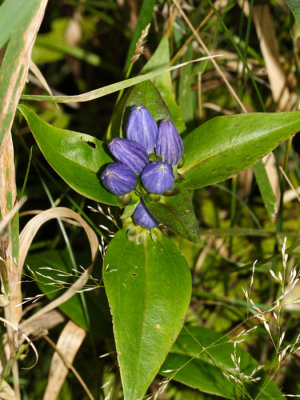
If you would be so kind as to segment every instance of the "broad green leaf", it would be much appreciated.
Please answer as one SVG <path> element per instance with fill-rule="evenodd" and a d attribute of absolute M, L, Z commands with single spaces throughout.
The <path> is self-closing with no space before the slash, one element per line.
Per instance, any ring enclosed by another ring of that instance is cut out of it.
<path fill-rule="evenodd" d="M 102 185 L 100 181 L 100 174 L 104 166 L 113 161 L 106 151 L 103 142 L 89 135 L 53 127 L 49 124 L 41 119 L 30 109 L 23 105 L 18 105 L 19 109 L 25 117 L 30 128 L 45 158 L 56 172 L 75 190 L 85 196 L 100 202 L 112 205 L 118 205 L 118 197 L 108 192 Z"/>
<path fill-rule="evenodd" d="M 265 155 L 271 151 L 281 142 L 300 130 L 300 114 L 297 112 L 286 112 L 284 113 L 262 113 L 244 114 L 229 116 L 216 117 L 203 124 L 186 136 L 184 140 L 185 156 L 185 163 L 179 172 L 183 175 L 186 180 L 185 187 L 192 188 L 200 188 L 230 178 L 236 173 L 252 165 Z"/>
<path fill-rule="evenodd" d="M 187 263 L 171 240 L 162 235 L 160 239 L 153 242 L 149 234 L 144 243 L 138 245 L 128 240 L 125 231 L 119 231 L 109 245 L 105 256 L 103 276 L 106 291 L 113 318 L 114 333 L 119 362 L 125 400 L 141 399 L 158 371 L 182 326 L 185 314 L 189 304 L 191 293 L 191 277 Z"/>
<path fill-rule="evenodd" d="M 173 194 L 166 196 L 161 195 L 159 201 L 150 201 L 147 195 L 144 200 L 147 207 L 157 220 L 168 228 L 186 239 L 195 243 L 199 243 L 199 233 L 198 222 L 195 215 L 190 195 L 187 189 L 186 190 L 182 184 L 175 184 Z"/>
<path fill-rule="evenodd" d="M 274 218 L 276 214 L 277 208 L 276 203 L 276 199 L 267 174 L 265 166 L 262 160 L 259 160 L 253 167 L 254 172 L 256 181 L 260 191 L 262 198 L 270 220 L 273 224 Z"/>
<path fill-rule="evenodd" d="M 298 24 L 300 25 L 300 5 L 299 0 L 285 0 L 289 7 L 293 13 Z"/>
<path fill-rule="evenodd" d="M 176 103 L 173 88 L 171 76 L 170 72 L 165 72 L 151 80 L 155 86 L 158 90 L 161 96 L 165 102 L 168 108 L 171 115 L 171 118 L 177 129 L 180 133 L 184 132 L 186 128 L 184 122 L 183 118 L 183 114 L 180 106 Z M 170 64 L 170 57 L 169 40 L 166 34 L 161 41 L 155 52 L 151 58 L 145 66 L 142 72 L 145 73 L 164 67 L 168 67 Z M 183 71 L 187 71 L 186 67 Z M 184 61 L 190 60 L 190 58 Z"/>
<path fill-rule="evenodd" d="M 235 354 L 234 344 L 229 342 L 227 338 L 217 332 L 201 327 L 189 327 L 183 329 L 174 345 L 161 369 L 160 374 L 171 378 L 175 380 L 204 392 L 230 399 L 239 399 L 246 398 L 264 400 L 271 400 L 275 398 L 282 399 L 284 398 L 278 387 L 274 384 L 270 378 L 260 371 L 254 374 L 253 378 L 261 377 L 261 379 L 254 383 L 246 379 L 242 379 L 243 385 L 231 378 L 227 379 L 224 374 L 228 376 L 232 375 L 236 378 L 241 379 L 231 357 L 236 354 L 236 359 L 240 358 L 240 372 L 246 376 L 250 376 L 253 371 L 259 366 L 258 362 L 254 359 L 245 351 L 237 346 Z"/>
<path fill-rule="evenodd" d="M 151 21 L 152 19 L 153 10 L 156 2 L 156 0 L 146 0 L 148 1 L 143 1 L 141 7 L 139 14 L 138 22 L 131 40 L 128 51 L 125 63 L 124 69 L 126 72 L 131 62 L 131 59 L 134 54 L 136 47 L 137 42 L 140 37 L 142 32 Z"/>

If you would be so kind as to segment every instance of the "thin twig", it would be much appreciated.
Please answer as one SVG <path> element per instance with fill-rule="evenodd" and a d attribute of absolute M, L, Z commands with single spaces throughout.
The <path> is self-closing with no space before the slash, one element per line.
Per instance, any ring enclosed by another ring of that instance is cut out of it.
<path fill-rule="evenodd" d="M 295 196 L 300 203 L 300 198 L 298 193 L 296 189 L 294 187 L 292 183 L 285 172 L 283 168 L 281 166 L 279 167 L 281 172 L 286 180 L 292 191 L 294 192 Z"/>

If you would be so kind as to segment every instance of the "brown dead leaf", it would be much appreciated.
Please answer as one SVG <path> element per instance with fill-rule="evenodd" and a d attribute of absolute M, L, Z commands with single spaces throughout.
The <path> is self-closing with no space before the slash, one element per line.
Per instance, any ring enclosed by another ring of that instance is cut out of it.
<path fill-rule="evenodd" d="M 255 5 L 253 9 L 253 17 L 257 34 L 260 44 L 261 51 L 265 61 L 268 76 L 274 101 L 278 104 L 278 108 L 280 111 L 289 110 L 294 101 L 287 86 L 287 79 L 280 61 L 280 55 L 273 20 L 270 12 L 270 8 L 268 4 L 264 4 L 262 5 Z"/>
<path fill-rule="evenodd" d="M 70 366 L 73 362 L 76 355 L 86 335 L 86 331 L 70 320 L 65 326 L 60 335 L 56 347 L 56 351 L 52 358 L 48 379 L 47 387 L 43 399 L 46 400 L 55 400 L 59 393 L 67 376 Z"/>

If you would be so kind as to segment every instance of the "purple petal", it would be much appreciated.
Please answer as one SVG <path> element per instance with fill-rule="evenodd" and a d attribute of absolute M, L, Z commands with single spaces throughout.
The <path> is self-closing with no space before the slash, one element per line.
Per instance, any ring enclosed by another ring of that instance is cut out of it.
<path fill-rule="evenodd" d="M 147 152 L 143 146 L 136 142 L 128 139 L 122 138 L 114 138 L 108 145 L 111 152 L 116 159 L 124 164 L 134 172 L 138 174 L 142 172 L 142 171 L 149 162 L 149 157 Z"/>
<path fill-rule="evenodd" d="M 105 169 L 101 176 L 102 181 L 104 186 L 112 193 L 119 195 L 123 195 L 129 193 L 134 190 L 137 183 L 137 178 L 134 172 L 130 169 L 123 163 L 110 163 Z"/>
<path fill-rule="evenodd" d="M 169 190 L 173 187 L 174 181 L 174 177 L 172 167 L 168 164 L 158 161 L 154 161 L 147 165 L 143 171 L 141 176 L 142 182 L 145 187 L 149 193 L 161 194 Z"/>
<path fill-rule="evenodd" d="M 154 228 L 158 226 L 158 222 L 151 214 L 146 207 L 142 201 L 140 202 L 139 202 L 134 212 L 133 217 L 135 221 L 136 224 L 141 226 L 145 228 L 150 228 L 148 229 Z"/>
<path fill-rule="evenodd" d="M 136 142 L 142 145 L 146 149 L 148 153 L 153 153 L 155 146 L 157 138 L 158 130 L 157 124 L 155 120 L 144 106 L 142 105 L 133 107 L 129 115 L 126 130 L 126 134 L 127 138 Z"/>
<path fill-rule="evenodd" d="M 163 120 L 160 124 L 158 132 L 158 136 L 156 146 L 156 153 L 162 156 L 162 161 L 172 165 L 176 165 L 180 161 L 183 156 L 184 151 L 183 142 L 174 124 L 169 120 Z"/>

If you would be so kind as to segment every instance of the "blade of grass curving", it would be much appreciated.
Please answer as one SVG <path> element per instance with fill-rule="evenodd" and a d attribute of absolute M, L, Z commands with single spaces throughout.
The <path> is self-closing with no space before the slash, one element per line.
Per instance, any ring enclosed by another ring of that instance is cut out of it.
<path fill-rule="evenodd" d="M 79 273 L 74 253 L 68 236 L 64 226 L 61 220 L 61 219 L 58 218 L 57 220 L 64 240 L 66 245 L 67 250 L 69 255 L 72 266 L 77 273 L 78 274 Z M 84 292 L 79 292 L 81 303 L 83 310 L 86 323 L 89 328 L 90 324 L 90 321 L 86 302 Z M 55 203 L 52 196 L 50 191 L 46 183 L 42 177 L 40 175 L 40 179 L 47 196 L 52 207 L 55 208 Z"/>
<path fill-rule="evenodd" d="M 141 75 L 97 89 L 79 95 L 69 96 L 58 96 L 36 95 L 22 95 L 21 98 L 23 100 L 44 101 L 62 103 L 87 102 L 116 92 L 120 90 L 128 88 L 146 80 L 150 80 L 166 72 L 169 72 L 185 66 L 191 63 L 199 62 L 204 60 L 213 59 L 217 57 L 221 57 L 221 55 L 211 55 L 206 57 L 202 57 L 188 62 L 179 64 L 173 67 L 161 68 L 151 72 Z"/>
<path fill-rule="evenodd" d="M 54 218 L 67 218 L 70 223 L 73 219 L 82 226 L 88 238 L 91 250 L 92 263 L 74 283 L 74 284 L 61 295 L 20 324 L 21 329 L 25 326 L 41 316 L 57 307 L 72 297 L 86 283 L 93 268 L 93 265 L 99 249 L 99 243 L 96 234 L 89 226 L 82 217 L 72 210 L 65 207 L 59 207 L 53 208 L 44 211 L 32 218 L 26 225 L 22 231 L 20 237 L 19 277 L 19 283 L 21 280 L 21 274 L 28 250 L 36 234 L 41 226 L 46 222 Z"/>

